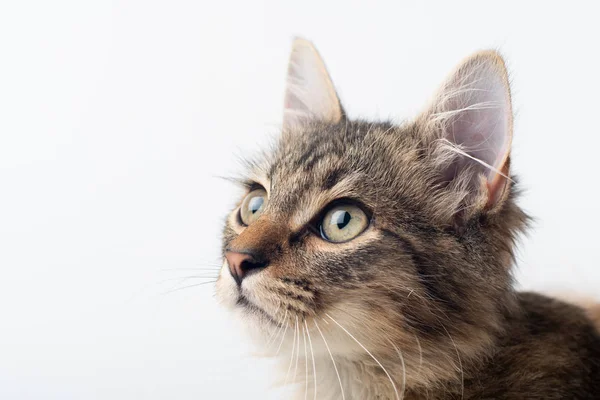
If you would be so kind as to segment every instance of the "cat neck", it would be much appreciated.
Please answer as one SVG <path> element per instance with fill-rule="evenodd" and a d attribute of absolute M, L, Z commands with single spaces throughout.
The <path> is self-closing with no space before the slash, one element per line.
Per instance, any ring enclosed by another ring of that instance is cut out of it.
<path fill-rule="evenodd" d="M 345 357 L 339 354 L 324 353 L 315 357 L 314 366 L 310 354 L 306 360 L 300 354 L 297 371 L 294 364 L 295 358 L 291 354 L 283 355 L 280 369 L 283 373 L 282 382 L 294 383 L 296 399 L 395 399 L 410 400 L 463 397 L 465 392 L 465 383 L 477 376 L 505 337 L 510 324 L 510 320 L 519 319 L 521 312 L 511 296 L 507 296 L 503 312 L 499 313 L 494 329 L 473 326 L 467 335 L 461 335 L 449 328 L 444 333 L 445 341 L 438 337 L 435 341 L 420 339 L 415 335 L 405 341 L 392 344 L 371 354 L 354 352 Z M 291 377 L 296 372 L 296 379 Z"/>
<path fill-rule="evenodd" d="M 379 358 L 376 362 L 373 358 L 358 360 L 339 357 L 334 357 L 335 368 L 331 356 L 323 356 L 315 359 L 316 374 L 313 373 L 312 359 L 298 361 L 298 376 L 294 379 L 290 377 L 296 369 L 294 364 L 289 369 L 289 362 L 283 362 L 281 370 L 287 377 L 281 377 L 283 383 L 292 383 L 294 390 L 293 399 L 310 399 L 315 398 L 328 400 L 339 399 L 351 400 L 372 399 L 394 399 L 413 400 L 431 398 L 433 387 L 443 388 L 445 394 L 455 392 L 460 396 L 462 381 L 462 371 L 451 358 L 441 359 L 436 365 L 425 365 L 422 359 L 409 356 L 405 359 Z"/>

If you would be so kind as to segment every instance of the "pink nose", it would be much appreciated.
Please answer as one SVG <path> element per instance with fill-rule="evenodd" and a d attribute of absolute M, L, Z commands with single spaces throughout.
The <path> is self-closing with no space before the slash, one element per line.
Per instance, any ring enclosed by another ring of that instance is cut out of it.
<path fill-rule="evenodd" d="M 225 254 L 229 267 L 230 273 L 237 283 L 239 285 L 241 285 L 243 279 L 250 271 L 254 271 L 266 267 L 267 263 L 263 260 L 259 260 L 252 252 L 239 252 L 227 250 Z"/>

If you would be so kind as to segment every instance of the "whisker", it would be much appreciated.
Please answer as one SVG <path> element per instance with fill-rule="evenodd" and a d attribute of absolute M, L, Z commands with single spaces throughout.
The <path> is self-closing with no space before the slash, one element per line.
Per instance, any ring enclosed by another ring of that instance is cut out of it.
<path fill-rule="evenodd" d="M 296 316 L 296 327 L 297 337 L 296 356 L 295 368 L 294 372 L 293 381 L 295 381 L 297 374 L 299 357 L 300 350 L 299 352 L 300 338 L 300 331 L 298 327 L 299 325 L 298 316 Z"/>
<path fill-rule="evenodd" d="M 444 324 L 440 322 L 438 317 L 438 320 L 447 334 L 451 341 L 455 349 L 459 364 L 461 376 L 461 399 L 465 398 L 464 397 L 464 372 L 459 352 L 455 342 L 452 337 L 449 333 Z"/>
<path fill-rule="evenodd" d="M 312 360 L 313 373 L 314 389 L 314 400 L 318 399 L 317 398 L 317 373 L 315 360 L 312 342 L 311 339 L 308 327 L 307 322 L 308 321 L 304 320 L 305 327 L 307 336 L 308 337 Z"/>
<path fill-rule="evenodd" d="M 303 335 L 304 348 L 304 352 L 305 358 L 304 357 L 305 369 L 305 400 L 307 400 L 308 396 L 308 359 L 307 354 L 308 356 L 307 349 L 307 342 L 306 333 L 303 327 L 302 331 Z"/>
<path fill-rule="evenodd" d="M 212 281 L 204 282 L 203 282 L 196 284 L 189 285 L 182 287 L 166 291 L 166 292 L 161 293 L 161 295 L 164 295 L 190 288 L 207 284 L 215 283 L 217 281 L 215 280 L 210 280 Z"/>
<path fill-rule="evenodd" d="M 271 334 L 271 339 L 267 342 L 266 347 L 267 352 L 271 350 L 271 348 L 279 338 L 279 334 L 282 330 L 284 327 L 283 321 L 284 322 L 287 315 L 287 309 L 286 312 L 283 317 L 279 319 L 277 323 L 278 325 L 275 332 Z"/>
<path fill-rule="evenodd" d="M 285 338 L 285 335 L 287 331 L 288 325 L 286 322 L 285 326 L 285 328 L 281 337 L 281 341 L 280 342 L 277 350 L 276 355 L 278 355 L 281 349 L 282 344 Z M 285 321 L 283 321 L 284 322 L 285 324 Z M 286 314 L 287 316 L 287 313 Z"/>
<path fill-rule="evenodd" d="M 181 281 L 178 283 L 182 283 L 188 280 L 193 279 L 214 279 L 218 278 L 218 275 L 209 275 L 205 276 L 197 275 L 193 275 L 191 276 L 187 276 L 170 278 L 161 280 L 157 282 L 157 284 L 161 284 L 178 280 Z"/>
<path fill-rule="evenodd" d="M 205 268 L 203 267 L 197 267 L 177 268 L 163 268 L 157 270 L 163 272 L 180 271 L 196 271 L 201 270 L 218 271 L 220 270 L 222 266 L 220 265 L 216 265 L 214 266 L 210 266 Z"/>
<path fill-rule="evenodd" d="M 400 393 L 401 393 L 401 397 L 399 398 L 403 399 L 404 397 L 405 390 L 406 384 L 406 371 L 404 359 L 402 353 L 398 348 L 392 341 L 388 339 L 396 351 L 400 358 L 402 364 L 403 374 L 402 389 Z"/>
<path fill-rule="evenodd" d="M 419 369 L 417 374 L 419 374 L 421 370 L 423 358 L 423 354 L 421 345 L 419 340 L 416 334 L 414 334 L 415 339 L 417 343 L 419 350 L 419 355 L 420 353 L 419 360 Z"/>
<path fill-rule="evenodd" d="M 176 291 L 176 289 L 175 288 L 183 284 L 189 280 L 193 278 L 190 277 L 179 277 L 175 278 L 172 278 L 160 281 L 155 284 L 159 285 L 171 281 L 177 281 L 166 290 L 163 292 L 167 293 L 171 291 Z M 219 276 L 206 276 L 208 277 L 203 277 L 203 279 L 217 280 Z"/>
<path fill-rule="evenodd" d="M 296 345 L 296 331 L 294 331 L 293 334 L 293 342 L 291 354 L 290 361 L 286 374 L 284 382 L 284 387 L 287 383 L 288 377 L 291 370 L 292 362 L 293 364 L 294 356 L 295 352 L 294 352 Z M 297 325 L 296 323 L 295 329 L 297 329 Z"/>
<path fill-rule="evenodd" d="M 325 345 L 328 352 L 330 356 L 339 382 L 342 398 L 342 400 L 345 400 L 345 397 L 340 375 L 331 351 L 326 340 L 317 323 L 315 318 L 315 320 L 313 321 L 318 331 L 323 339 Z"/>
<path fill-rule="evenodd" d="M 279 337 L 279 333 L 283 328 L 283 323 L 285 319 L 287 316 L 287 309 L 284 315 L 280 320 L 278 323 L 279 326 L 275 328 L 274 332 L 271 335 L 266 345 L 268 351 L 273 344 L 276 340 L 277 337 Z M 276 336 L 275 332 L 277 332 Z"/>
<path fill-rule="evenodd" d="M 347 330 L 334 319 L 327 313 L 325 315 L 329 318 L 345 332 L 370 356 L 379 366 L 384 372 L 386 374 L 392 385 L 398 400 L 400 399 L 397 389 L 393 380 L 388 372 L 374 355 L 359 341 Z"/>

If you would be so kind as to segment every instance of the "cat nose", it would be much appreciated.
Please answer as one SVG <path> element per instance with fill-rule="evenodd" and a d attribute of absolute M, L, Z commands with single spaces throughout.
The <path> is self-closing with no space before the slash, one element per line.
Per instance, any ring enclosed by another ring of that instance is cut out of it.
<path fill-rule="evenodd" d="M 255 272 L 266 267 L 268 264 L 265 259 L 261 257 L 256 253 L 249 251 L 235 251 L 227 249 L 225 254 L 229 267 L 230 273 L 238 285 L 241 285 L 243 279 L 251 272 Z"/>

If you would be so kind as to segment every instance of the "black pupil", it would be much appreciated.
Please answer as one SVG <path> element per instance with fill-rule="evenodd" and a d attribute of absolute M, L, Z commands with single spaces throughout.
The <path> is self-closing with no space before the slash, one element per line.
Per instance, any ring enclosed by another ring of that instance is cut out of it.
<path fill-rule="evenodd" d="M 339 210 L 334 213 L 333 217 L 334 223 L 336 223 L 339 230 L 340 228 L 340 230 L 347 226 L 350 221 L 352 218 L 350 213 L 344 210 Z"/>
<path fill-rule="evenodd" d="M 254 197 L 249 201 L 248 206 L 248 210 L 253 214 L 254 214 L 259 211 L 262 206 L 264 202 L 264 198 L 259 196 L 255 197 Z"/>

